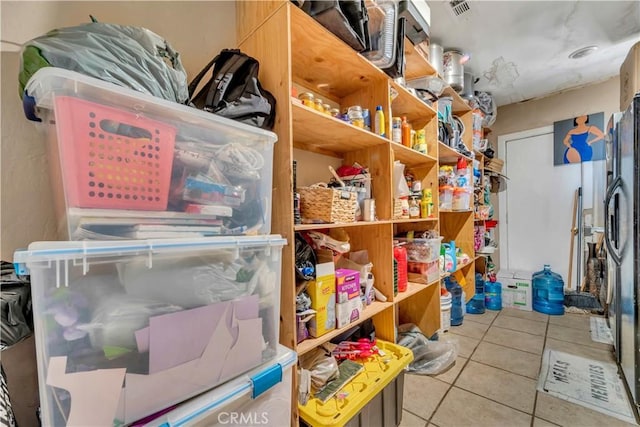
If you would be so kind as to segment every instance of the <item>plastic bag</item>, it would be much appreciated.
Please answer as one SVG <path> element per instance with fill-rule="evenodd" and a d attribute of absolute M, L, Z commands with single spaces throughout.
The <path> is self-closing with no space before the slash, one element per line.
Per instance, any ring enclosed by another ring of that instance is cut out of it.
<path fill-rule="evenodd" d="M 414 360 L 407 368 L 407 372 L 423 375 L 437 375 L 449 369 L 456 361 L 458 354 L 457 344 L 454 340 L 432 341 L 427 339 L 416 325 L 412 324 L 405 324 L 399 326 L 398 330 L 399 336 L 398 344 L 412 350 L 414 354 Z"/>
<path fill-rule="evenodd" d="M 399 198 L 411 195 L 410 194 L 410 191 L 405 179 L 404 174 L 405 165 L 400 162 L 396 160 L 394 163 L 393 176 L 393 180 L 394 198 Z"/>
<path fill-rule="evenodd" d="M 314 392 L 321 389 L 330 381 L 337 378 L 339 374 L 339 370 L 337 361 L 333 356 L 329 354 L 322 348 L 316 348 L 311 352 L 301 356 L 300 363 L 301 367 L 311 372 L 311 384 Z"/>
<path fill-rule="evenodd" d="M 144 28 L 93 22 L 77 26 L 57 29 L 26 43 L 22 53 L 22 64 L 19 78 L 21 97 L 28 79 L 40 68 L 47 66 L 54 66 L 70 70 L 174 102 L 185 103 L 189 98 L 186 72 L 180 60 L 179 54 L 160 36 Z"/>

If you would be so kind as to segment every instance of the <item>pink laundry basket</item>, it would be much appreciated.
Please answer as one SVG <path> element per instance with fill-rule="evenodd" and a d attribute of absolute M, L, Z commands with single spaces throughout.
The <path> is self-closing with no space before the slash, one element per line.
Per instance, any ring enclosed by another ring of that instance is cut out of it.
<path fill-rule="evenodd" d="M 55 114 L 63 180 L 68 207 L 140 210 L 158 211 L 167 209 L 176 131 L 175 127 L 129 112 L 68 96 L 58 96 L 55 100 Z"/>

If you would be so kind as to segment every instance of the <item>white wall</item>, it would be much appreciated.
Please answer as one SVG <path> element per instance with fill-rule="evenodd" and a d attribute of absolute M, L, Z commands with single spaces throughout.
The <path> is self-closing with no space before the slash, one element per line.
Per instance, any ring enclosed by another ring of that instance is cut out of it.
<path fill-rule="evenodd" d="M 497 137 L 552 125 L 556 121 L 563 120 L 585 114 L 604 112 L 605 127 L 611 114 L 618 111 L 619 101 L 619 76 L 591 85 L 558 93 L 542 98 L 504 106 L 498 108 L 497 121 L 491 126 L 492 132 L 489 137 L 497 154 Z M 498 197 L 491 197 L 496 212 L 498 212 Z M 492 257 L 497 266 L 499 266 L 500 253 L 496 251 L 496 255 Z M 500 224 L 497 229 L 496 239 L 499 240 Z M 590 203 L 590 194 L 586 201 Z M 564 235 L 558 238 L 567 239 Z"/>
<path fill-rule="evenodd" d="M 56 28 L 78 25 L 89 21 L 89 14 L 104 22 L 145 27 L 166 38 L 181 55 L 182 61 L 190 77 L 194 76 L 206 63 L 222 49 L 236 46 L 235 2 L 231 1 L 161 2 L 131 1 L 78 1 L 8 1 L 2 0 L 0 6 L 2 40 L 20 44 Z M 20 99 L 18 95 L 19 47 L 8 43 L 2 43 L 1 70 L 1 119 L 0 254 L 3 260 L 11 260 L 14 249 L 25 247 L 32 241 L 57 239 L 56 225 L 49 186 L 44 141 L 32 123 L 27 121 L 23 113 Z"/>

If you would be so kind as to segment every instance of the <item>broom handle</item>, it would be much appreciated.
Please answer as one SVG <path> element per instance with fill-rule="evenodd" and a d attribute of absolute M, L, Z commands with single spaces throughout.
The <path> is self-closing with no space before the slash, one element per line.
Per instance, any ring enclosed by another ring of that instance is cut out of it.
<path fill-rule="evenodd" d="M 570 232 L 571 234 L 570 246 L 569 263 L 568 275 L 567 284 L 568 289 L 571 289 L 572 278 L 573 266 L 573 262 L 574 244 L 576 232 L 576 219 L 578 196 L 578 190 L 575 190 L 574 193 L 573 205 L 572 224 Z"/>

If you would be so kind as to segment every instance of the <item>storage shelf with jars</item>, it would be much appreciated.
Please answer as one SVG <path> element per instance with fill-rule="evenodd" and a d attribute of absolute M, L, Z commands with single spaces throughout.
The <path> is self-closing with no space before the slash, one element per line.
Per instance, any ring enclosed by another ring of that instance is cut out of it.
<path fill-rule="evenodd" d="M 276 99 L 276 122 L 273 130 L 279 136 L 274 151 L 272 232 L 280 234 L 289 241 L 282 254 L 280 343 L 303 354 L 336 337 L 342 332 L 368 319 L 373 321 L 378 339 L 395 341 L 397 324 L 408 322 L 418 325 L 426 336 L 432 336 L 440 327 L 440 279 L 437 271 L 432 280 L 413 280 L 418 274 L 411 276 L 405 292 L 396 292 L 394 285 L 394 238 L 410 232 L 431 231 L 457 243 L 473 259 L 473 212 L 444 213 L 439 211 L 438 168 L 443 162 L 454 163 L 460 154 L 438 142 L 437 104 L 428 105 L 330 32 L 290 1 L 269 0 L 236 2 L 236 13 L 239 49 L 260 61 L 260 82 Z M 367 250 L 375 278 L 375 286 L 387 301 L 376 301 L 364 308 L 359 319 L 347 327 L 332 330 L 323 335 L 298 342 L 296 322 L 295 232 L 336 231 L 340 229 L 348 234 L 351 251 Z M 371 198 L 375 200 L 375 220 L 340 224 L 294 223 L 294 159 L 297 172 L 296 188 L 309 186 L 317 180 L 329 180 L 327 165 L 340 166 L 357 164 L 367 168 L 371 178 Z M 413 177 L 412 191 L 417 194 L 431 190 L 430 207 L 416 217 L 401 218 L 396 215 L 393 184 L 394 161 L 401 161 Z M 407 77 L 417 77 L 436 74 L 435 68 L 407 41 L 405 45 Z M 393 119 L 404 117 L 416 133 L 405 144 L 394 142 Z M 355 106 L 369 111 L 370 123 L 369 131 L 339 117 Z M 453 98 L 452 111 L 471 130 L 470 110 L 458 94 L 448 88 L 444 92 Z M 374 125 L 375 111 L 379 105 L 384 115 L 384 133 L 376 134 Z M 321 99 L 322 109 L 302 102 L 298 97 L 305 92 Z M 464 267 L 467 298 L 473 295 L 473 274 L 466 276 L 471 269 Z M 462 136 L 466 147 L 471 148 L 471 131 Z"/>

